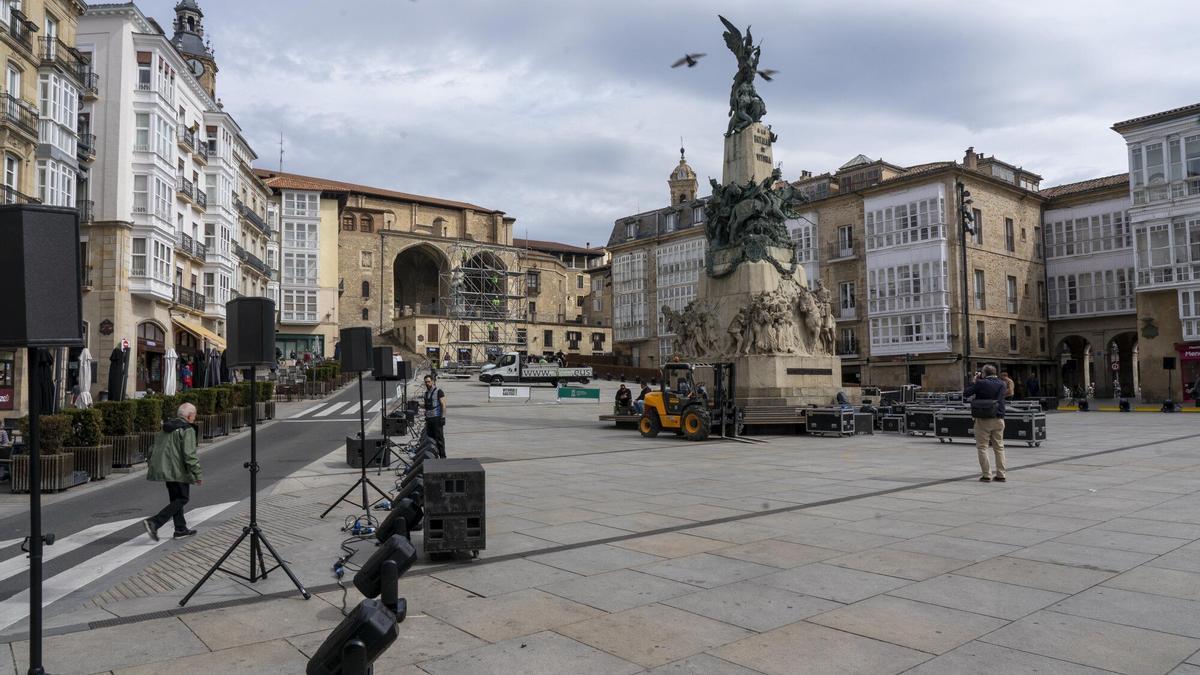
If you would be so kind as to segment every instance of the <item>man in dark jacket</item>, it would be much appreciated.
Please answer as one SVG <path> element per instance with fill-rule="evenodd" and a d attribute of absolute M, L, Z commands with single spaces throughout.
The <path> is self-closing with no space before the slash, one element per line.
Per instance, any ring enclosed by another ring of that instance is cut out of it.
<path fill-rule="evenodd" d="M 158 531 L 169 519 L 174 521 L 174 539 L 196 535 L 196 530 L 188 528 L 183 512 L 184 506 L 189 502 L 190 484 L 202 485 L 202 471 L 198 461 L 196 432 L 193 425 L 196 415 L 196 407 L 190 403 L 184 403 L 178 408 L 177 417 L 164 423 L 162 432 L 157 435 L 148 460 L 147 479 L 151 481 L 165 482 L 170 501 L 158 514 L 142 521 L 149 536 L 155 541 L 159 540 Z"/>
<path fill-rule="evenodd" d="M 644 414 L 644 403 L 646 395 L 651 392 L 650 386 L 646 383 L 642 381 L 639 395 L 634 402 L 634 406 L 636 414 Z"/>
<path fill-rule="evenodd" d="M 994 480 L 998 482 L 1006 482 L 1006 470 L 1003 438 L 1005 409 L 1006 383 L 996 376 L 996 367 L 987 364 L 977 376 L 975 381 L 964 389 L 963 397 L 972 399 L 972 412 L 978 459 L 982 473 L 980 481 L 987 482 Z M 994 479 L 989 466 L 988 449 L 990 445 L 995 457 L 996 470 Z"/>
<path fill-rule="evenodd" d="M 628 389 L 624 383 L 621 383 L 615 397 L 615 404 L 616 414 L 629 414 L 632 409 L 632 392 Z"/>

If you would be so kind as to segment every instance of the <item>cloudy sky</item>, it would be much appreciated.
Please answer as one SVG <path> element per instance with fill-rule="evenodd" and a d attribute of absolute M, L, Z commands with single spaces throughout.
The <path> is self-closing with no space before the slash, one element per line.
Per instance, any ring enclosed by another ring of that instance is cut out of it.
<path fill-rule="evenodd" d="M 700 180 L 719 175 L 733 57 L 723 45 L 718 12 L 752 31 L 763 44 L 762 66 L 781 71 L 774 82 L 758 85 L 779 138 L 775 153 L 787 178 L 834 169 L 858 153 L 904 165 L 961 158 L 967 145 L 1044 175 L 1044 187 L 1126 170 L 1122 139 L 1108 128 L 1113 122 L 1200 101 L 1200 51 L 1189 1 L 1072 1 L 914 0 L 869 2 L 637 0 L 200 0 L 219 66 L 218 93 L 260 156 L 259 167 L 277 167 L 282 132 L 285 170 L 481 204 L 517 217 L 518 236 L 595 244 L 605 243 L 615 218 L 667 203 L 666 177 L 677 162 L 680 136 Z M 174 0 L 141 0 L 138 6 L 169 28 Z M 696 69 L 668 68 L 684 52 L 707 52 Z"/>

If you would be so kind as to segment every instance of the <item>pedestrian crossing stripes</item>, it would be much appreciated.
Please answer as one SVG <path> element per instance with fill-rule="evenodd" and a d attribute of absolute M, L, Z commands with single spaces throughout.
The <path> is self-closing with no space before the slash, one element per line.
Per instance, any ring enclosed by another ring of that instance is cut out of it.
<path fill-rule="evenodd" d="M 329 403 L 323 403 L 312 406 L 291 415 L 286 420 L 291 421 L 344 421 L 350 419 L 358 419 L 360 412 L 359 400 L 352 400 Z M 366 398 L 363 403 L 363 412 L 368 416 L 375 415 L 383 409 L 384 399 Z M 391 403 L 393 399 L 389 398 L 387 402 Z"/>
<path fill-rule="evenodd" d="M 170 540 L 169 532 L 158 542 L 152 540 L 139 528 L 134 537 L 89 559 L 85 562 L 49 578 L 43 584 L 43 598 L 42 607 L 46 607 L 114 571 Z M 139 522 L 141 517 L 94 526 L 70 536 L 45 549 L 47 560 L 59 556 Z M 25 619 L 29 613 L 29 592 L 27 588 L 0 603 L 0 632 Z M 190 526 L 202 523 L 220 514 L 238 502 L 228 502 L 189 510 L 186 514 Z M 0 564 L 7 576 L 28 570 L 28 561 L 23 553 Z M 60 544 L 70 544 L 62 550 Z"/>

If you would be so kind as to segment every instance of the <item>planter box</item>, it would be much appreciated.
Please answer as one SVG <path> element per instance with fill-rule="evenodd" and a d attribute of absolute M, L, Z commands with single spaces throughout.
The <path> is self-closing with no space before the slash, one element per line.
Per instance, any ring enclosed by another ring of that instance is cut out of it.
<path fill-rule="evenodd" d="M 148 432 L 135 432 L 135 434 L 139 436 L 139 450 L 143 457 L 147 457 L 153 444 L 158 432 L 156 431 L 152 431 Z"/>
<path fill-rule="evenodd" d="M 223 436 L 228 435 L 230 428 L 229 414 L 223 413 L 222 414 L 206 415 L 198 415 L 195 420 L 200 427 L 202 439 L 211 439 Z"/>
<path fill-rule="evenodd" d="M 145 461 L 146 456 L 141 450 L 141 438 L 139 434 L 124 436 L 102 436 L 102 445 L 108 445 L 112 447 L 112 466 L 126 468 Z"/>
<path fill-rule="evenodd" d="M 53 455 L 40 456 L 41 474 L 41 489 L 45 491 L 61 491 L 72 487 L 74 483 L 74 456 L 70 452 Z M 12 492 L 30 492 L 29 475 L 29 455 L 24 454 L 12 456 Z"/>
<path fill-rule="evenodd" d="M 274 419 L 276 405 L 274 401 L 269 401 L 265 402 L 256 402 L 257 413 L 257 417 L 259 421 Z"/>
<path fill-rule="evenodd" d="M 74 465 L 76 470 L 86 472 L 92 480 L 100 480 L 105 478 L 112 472 L 113 458 L 113 448 L 110 444 L 91 447 L 68 447 L 63 450 L 74 455 Z"/>
<path fill-rule="evenodd" d="M 236 407 L 231 410 L 232 421 L 231 425 L 233 429 L 239 429 L 247 427 L 250 423 L 250 415 L 248 406 Z"/>

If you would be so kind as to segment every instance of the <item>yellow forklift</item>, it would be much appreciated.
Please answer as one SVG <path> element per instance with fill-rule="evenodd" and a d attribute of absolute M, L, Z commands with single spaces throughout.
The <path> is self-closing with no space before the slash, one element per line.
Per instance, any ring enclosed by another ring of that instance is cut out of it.
<path fill-rule="evenodd" d="M 638 428 L 642 436 L 652 438 L 664 430 L 669 430 L 692 441 L 703 441 L 715 432 L 723 438 L 738 437 L 743 429 L 743 411 L 736 406 L 733 393 L 735 382 L 733 363 L 671 363 L 663 366 L 660 390 L 648 393 L 644 400 L 644 411 L 638 423 Z M 697 371 L 711 372 L 711 382 L 706 383 L 707 377 L 697 381 Z"/>

